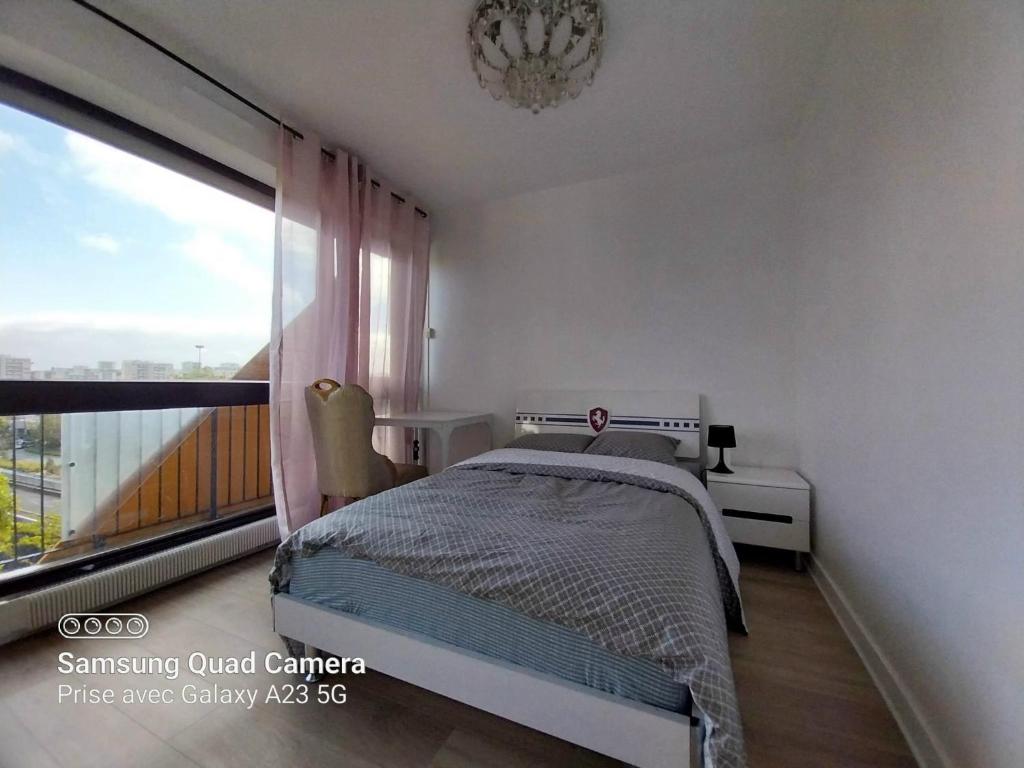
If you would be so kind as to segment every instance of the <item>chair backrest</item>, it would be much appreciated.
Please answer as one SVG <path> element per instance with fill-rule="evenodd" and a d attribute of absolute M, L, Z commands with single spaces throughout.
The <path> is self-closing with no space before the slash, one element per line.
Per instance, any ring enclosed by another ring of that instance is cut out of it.
<path fill-rule="evenodd" d="M 320 491 L 322 495 L 355 498 L 363 498 L 394 486 L 394 469 L 390 461 L 375 451 L 372 445 L 372 434 L 375 422 L 372 396 L 360 386 L 353 384 L 342 385 L 331 379 L 320 379 L 305 389 L 305 399 L 312 432 Z"/>

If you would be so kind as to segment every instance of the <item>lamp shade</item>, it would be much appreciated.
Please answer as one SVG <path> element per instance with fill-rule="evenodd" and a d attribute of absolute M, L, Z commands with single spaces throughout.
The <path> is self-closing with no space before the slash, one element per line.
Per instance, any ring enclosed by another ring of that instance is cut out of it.
<path fill-rule="evenodd" d="M 734 427 L 731 425 L 709 425 L 708 432 L 707 445 L 710 447 L 731 448 L 736 447 L 736 441 Z"/>

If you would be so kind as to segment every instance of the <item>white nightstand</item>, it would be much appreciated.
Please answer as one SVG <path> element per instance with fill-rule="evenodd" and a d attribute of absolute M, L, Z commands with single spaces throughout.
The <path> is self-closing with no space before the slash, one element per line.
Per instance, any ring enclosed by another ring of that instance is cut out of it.
<path fill-rule="evenodd" d="M 760 468 L 733 466 L 734 474 L 705 473 L 707 488 L 721 511 L 733 542 L 791 550 L 795 552 L 795 563 L 798 570 L 802 567 L 802 553 L 809 552 L 810 486 L 799 474 L 789 469 Z"/>

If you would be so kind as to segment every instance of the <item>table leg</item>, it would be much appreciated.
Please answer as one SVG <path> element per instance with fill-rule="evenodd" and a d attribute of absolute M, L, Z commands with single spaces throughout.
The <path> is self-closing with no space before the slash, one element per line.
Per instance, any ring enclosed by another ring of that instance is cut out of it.
<path fill-rule="evenodd" d="M 439 436 L 441 447 L 442 466 L 441 467 L 442 471 L 449 466 L 450 456 L 450 439 L 452 431 L 451 428 L 443 427 L 436 430 Z"/>

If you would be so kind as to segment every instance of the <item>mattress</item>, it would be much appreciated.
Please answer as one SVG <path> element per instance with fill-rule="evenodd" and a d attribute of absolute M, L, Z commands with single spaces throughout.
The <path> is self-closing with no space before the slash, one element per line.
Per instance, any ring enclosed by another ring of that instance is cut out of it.
<path fill-rule="evenodd" d="M 351 558 L 337 549 L 325 548 L 308 557 L 295 558 L 289 591 L 291 596 L 406 631 L 418 633 L 477 653 L 660 708 L 690 714 L 689 687 L 674 680 L 657 663 L 647 659 L 625 657 L 604 649 L 582 634 L 560 626 L 528 617 L 500 604 L 479 599 L 427 581 L 395 573 L 371 561 Z"/>

